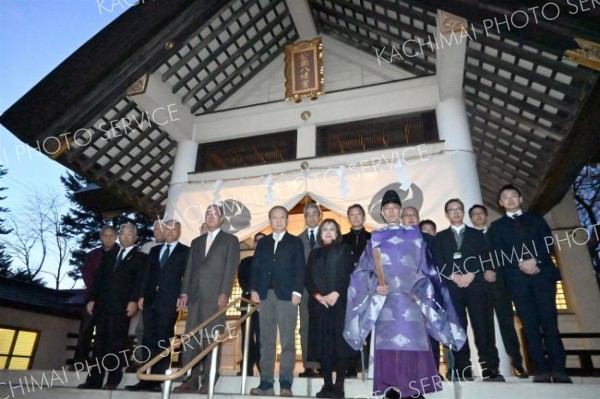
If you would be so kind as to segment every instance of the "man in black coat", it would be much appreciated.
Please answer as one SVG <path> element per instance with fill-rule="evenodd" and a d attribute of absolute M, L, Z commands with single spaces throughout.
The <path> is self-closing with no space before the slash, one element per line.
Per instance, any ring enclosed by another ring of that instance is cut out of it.
<path fill-rule="evenodd" d="M 371 233 L 364 228 L 364 224 L 366 219 L 366 214 L 364 208 L 359 204 L 354 204 L 347 208 L 347 216 L 351 226 L 351 230 L 342 236 L 342 242 L 348 245 L 352 248 L 353 263 L 356 265 L 367 243 L 371 238 Z M 346 372 L 346 377 L 356 377 L 358 367 L 362 367 L 360 351 L 358 351 L 348 362 L 348 369 Z M 367 338 L 365 347 L 363 349 L 363 353 L 369 354 L 370 347 L 370 338 Z"/>
<path fill-rule="evenodd" d="M 351 246 L 354 259 L 354 263 L 358 262 L 367 243 L 371 238 L 371 233 L 367 231 L 364 227 L 366 216 L 364 208 L 359 204 L 354 204 L 347 208 L 347 216 L 351 226 L 351 230 L 342 236 L 342 241 Z"/>
<path fill-rule="evenodd" d="M 259 359 L 260 361 L 260 329 L 259 312 L 254 312 L 251 317 L 249 337 L 246 337 L 246 322 L 242 323 L 241 327 L 242 347 L 242 353 L 244 346 L 245 339 L 249 339 L 248 347 L 247 376 L 253 376 L 255 364 L 260 371 Z M 253 256 L 249 256 L 241 260 L 238 270 L 238 282 L 242 292 L 242 297 L 249 300 L 251 299 L 250 288 L 250 281 L 252 268 Z M 263 233 L 257 233 L 254 237 L 254 248 L 256 248 L 259 240 L 267 236 Z M 240 312 L 242 317 L 247 313 L 247 306 L 244 302 L 241 306 Z M 243 361 L 240 364 L 240 371 L 237 375 L 242 375 L 242 371 Z"/>
<path fill-rule="evenodd" d="M 170 344 L 170 338 L 174 336 L 174 328 L 177 318 L 177 302 L 181 288 L 182 280 L 189 253 L 189 247 L 178 242 L 181 232 L 181 224 L 176 221 L 170 220 L 160 224 L 164 237 L 164 243 L 151 248 L 148 258 L 148 264 L 146 274 L 143 278 L 141 297 L 138 302 L 139 308 L 143 310 L 144 333 L 142 343 L 150 352 L 149 360 L 157 355 Z M 126 386 L 126 389 L 136 391 L 141 390 L 160 391 L 160 382 L 142 381 L 134 385 Z M 163 357 L 152 369 L 152 374 L 164 374 L 170 365 L 170 357 Z"/>
<path fill-rule="evenodd" d="M 523 367 L 523 360 L 520 350 L 520 343 L 515 328 L 515 322 L 511 299 L 505 281 L 503 267 L 498 267 L 495 271 L 495 281 L 486 281 L 489 285 L 487 293 L 497 316 L 500 333 L 507 353 L 511 359 L 511 362 L 515 375 L 520 378 L 528 378 L 528 374 Z M 473 227 L 483 232 L 489 243 L 489 237 L 487 223 L 488 212 L 486 207 L 479 204 L 475 204 L 469 210 L 469 214 Z M 495 334 L 495 326 L 491 325 L 486 329 L 488 334 Z"/>
<path fill-rule="evenodd" d="M 126 223 L 119 229 L 119 239 L 121 248 L 114 262 L 107 261 L 103 263 L 94 282 L 89 301 L 86 306 L 89 313 L 97 316 L 97 322 L 95 346 L 95 361 L 88 365 L 88 377 L 85 383 L 77 387 L 81 389 L 96 389 L 100 388 L 114 390 L 122 380 L 123 368 L 127 365 L 128 333 L 130 318 L 136 313 L 139 296 L 139 284 L 140 273 L 143 269 L 146 261 L 146 255 L 140 252 L 134 245 L 137 240 L 137 228 L 132 224 Z M 102 386 L 105 370 L 108 374 L 106 384 Z"/>
<path fill-rule="evenodd" d="M 292 397 L 293 372 L 295 364 L 295 331 L 298 309 L 301 300 L 308 300 L 301 297 L 304 290 L 305 268 L 304 248 L 301 239 L 286 232 L 288 213 L 287 209 L 281 206 L 275 206 L 268 212 L 273 233 L 260 240 L 255 251 L 250 282 L 251 300 L 261 304 L 259 313 L 261 328 L 260 334 L 261 350 L 260 369 L 261 381 L 259 386 L 250 390 L 251 395 L 272 396 L 273 391 L 277 330 L 279 330 L 281 348 L 279 380 L 280 386 L 280 396 Z"/>
<path fill-rule="evenodd" d="M 499 361 L 494 336 L 486 333 L 486 327 L 493 324 L 493 309 L 490 301 L 485 300 L 487 286 L 482 274 L 488 270 L 495 275 L 493 262 L 484 262 L 486 254 L 489 258 L 490 249 L 482 232 L 465 225 L 463 221 L 465 211 L 464 205 L 460 199 L 449 199 L 445 205 L 445 213 L 451 224 L 450 228 L 440 231 L 435 238 L 433 248 L 433 258 L 442 278 L 446 279 L 448 289 L 458 315 L 461 320 L 463 328 L 467 329 L 467 310 L 472 324 L 475 341 L 483 374 L 484 381 L 504 381 L 503 376 L 498 373 Z M 472 378 L 469 346 L 467 342 L 459 351 L 455 352 L 455 369 L 459 378 L 468 380 Z"/>
<path fill-rule="evenodd" d="M 498 192 L 498 203 L 506 212 L 504 216 L 492 223 L 489 232 L 496 256 L 499 260 L 518 315 L 522 322 L 527 344 L 527 351 L 535 369 L 534 382 L 547 383 L 572 383 L 565 371 L 565 353 L 558 328 L 556 301 L 556 283 L 560 278 L 560 273 L 552 261 L 553 245 L 552 233 L 548 225 L 540 215 L 522 210 L 521 205 L 523 200 L 520 190 L 512 185 L 506 185 Z M 546 359 L 544 351 L 549 355 Z"/>
<path fill-rule="evenodd" d="M 103 262 L 113 263 L 121 247 L 116 243 L 117 235 L 117 231 L 113 226 L 105 225 L 100 229 L 100 240 L 102 245 L 90 251 L 87 255 L 81 270 L 82 277 L 86 287 L 85 296 L 86 303 L 90 296 L 94 281 Z M 74 363 L 83 362 L 89 359 L 92 343 L 94 330 L 96 326 L 96 316 L 88 314 L 87 309 L 83 309 L 77 347 L 75 354 Z"/>

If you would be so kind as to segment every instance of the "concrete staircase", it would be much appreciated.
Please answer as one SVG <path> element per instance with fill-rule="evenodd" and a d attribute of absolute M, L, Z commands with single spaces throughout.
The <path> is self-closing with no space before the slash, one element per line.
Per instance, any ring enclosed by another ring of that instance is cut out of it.
<path fill-rule="evenodd" d="M 18 371 L 0 370 L 0 399 L 18 398 L 39 399 L 138 399 L 146 398 L 157 399 L 161 397 L 161 393 L 131 392 L 121 389 L 126 385 L 135 384 L 137 380 L 134 374 L 126 374 L 118 390 L 113 391 L 93 390 L 79 390 L 74 387 L 85 381 L 85 373 L 70 372 L 61 369 L 57 370 L 40 370 Z M 459 385 L 460 399 L 600 399 L 600 378 L 574 377 L 574 384 L 534 384 L 530 380 L 519 380 L 509 376 L 506 383 L 483 382 L 463 383 Z M 241 377 L 229 376 L 221 376 L 215 390 L 215 399 L 248 399 L 249 396 L 241 395 Z M 293 391 L 296 397 L 314 397 L 324 382 L 318 378 L 295 378 Z M 346 398 L 367 399 L 374 397 L 371 392 L 372 382 L 368 380 L 363 383 L 360 379 L 348 379 L 345 386 Z M 427 395 L 427 399 L 453 399 L 453 385 L 444 381 L 443 391 Z M 173 399 L 197 399 L 206 396 L 195 394 L 171 394 Z M 260 382 L 258 377 L 249 377 L 246 389 L 246 393 Z M 275 388 L 278 393 L 277 383 Z"/>

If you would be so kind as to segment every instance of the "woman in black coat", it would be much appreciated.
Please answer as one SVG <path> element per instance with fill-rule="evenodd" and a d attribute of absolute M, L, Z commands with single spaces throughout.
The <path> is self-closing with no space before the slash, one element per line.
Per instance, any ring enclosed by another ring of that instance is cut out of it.
<path fill-rule="evenodd" d="M 320 392 L 315 395 L 320 398 L 344 398 L 344 382 L 347 359 L 352 356 L 353 352 L 344 339 L 343 335 L 346 307 L 347 293 L 350 277 L 354 267 L 351 247 L 343 243 L 339 224 L 334 219 L 326 219 L 320 223 L 318 240 L 321 246 L 312 251 L 308 259 L 306 274 L 306 288 L 310 296 L 308 307 L 309 311 L 309 339 L 308 360 L 320 362 L 325 384 Z M 336 369 L 336 381 L 334 386 L 332 373 Z"/>

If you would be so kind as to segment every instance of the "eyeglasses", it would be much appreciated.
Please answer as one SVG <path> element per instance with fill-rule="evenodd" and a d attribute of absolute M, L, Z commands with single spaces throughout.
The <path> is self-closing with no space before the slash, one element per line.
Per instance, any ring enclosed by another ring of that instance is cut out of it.
<path fill-rule="evenodd" d="M 464 212 L 464 209 L 460 208 L 451 208 L 447 209 L 447 212 L 450 213 L 460 213 Z"/>

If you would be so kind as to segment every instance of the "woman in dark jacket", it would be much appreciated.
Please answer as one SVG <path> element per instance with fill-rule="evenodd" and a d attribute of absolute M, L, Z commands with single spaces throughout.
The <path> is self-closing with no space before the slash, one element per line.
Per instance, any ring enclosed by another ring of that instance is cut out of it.
<path fill-rule="evenodd" d="M 353 352 L 343 337 L 344 323 L 348 285 L 353 268 L 353 259 L 351 249 L 348 245 L 343 243 L 339 224 L 334 219 L 325 219 L 320 225 L 318 238 L 320 247 L 312 251 L 308 259 L 306 274 L 306 288 L 310 296 L 308 307 L 309 311 L 309 342 L 308 359 L 320 362 L 325 384 L 320 392 L 315 395 L 320 398 L 344 398 L 344 380 L 347 363 L 347 358 L 352 356 Z M 332 375 L 335 367 L 336 373 L 336 381 L 334 386 Z"/>

